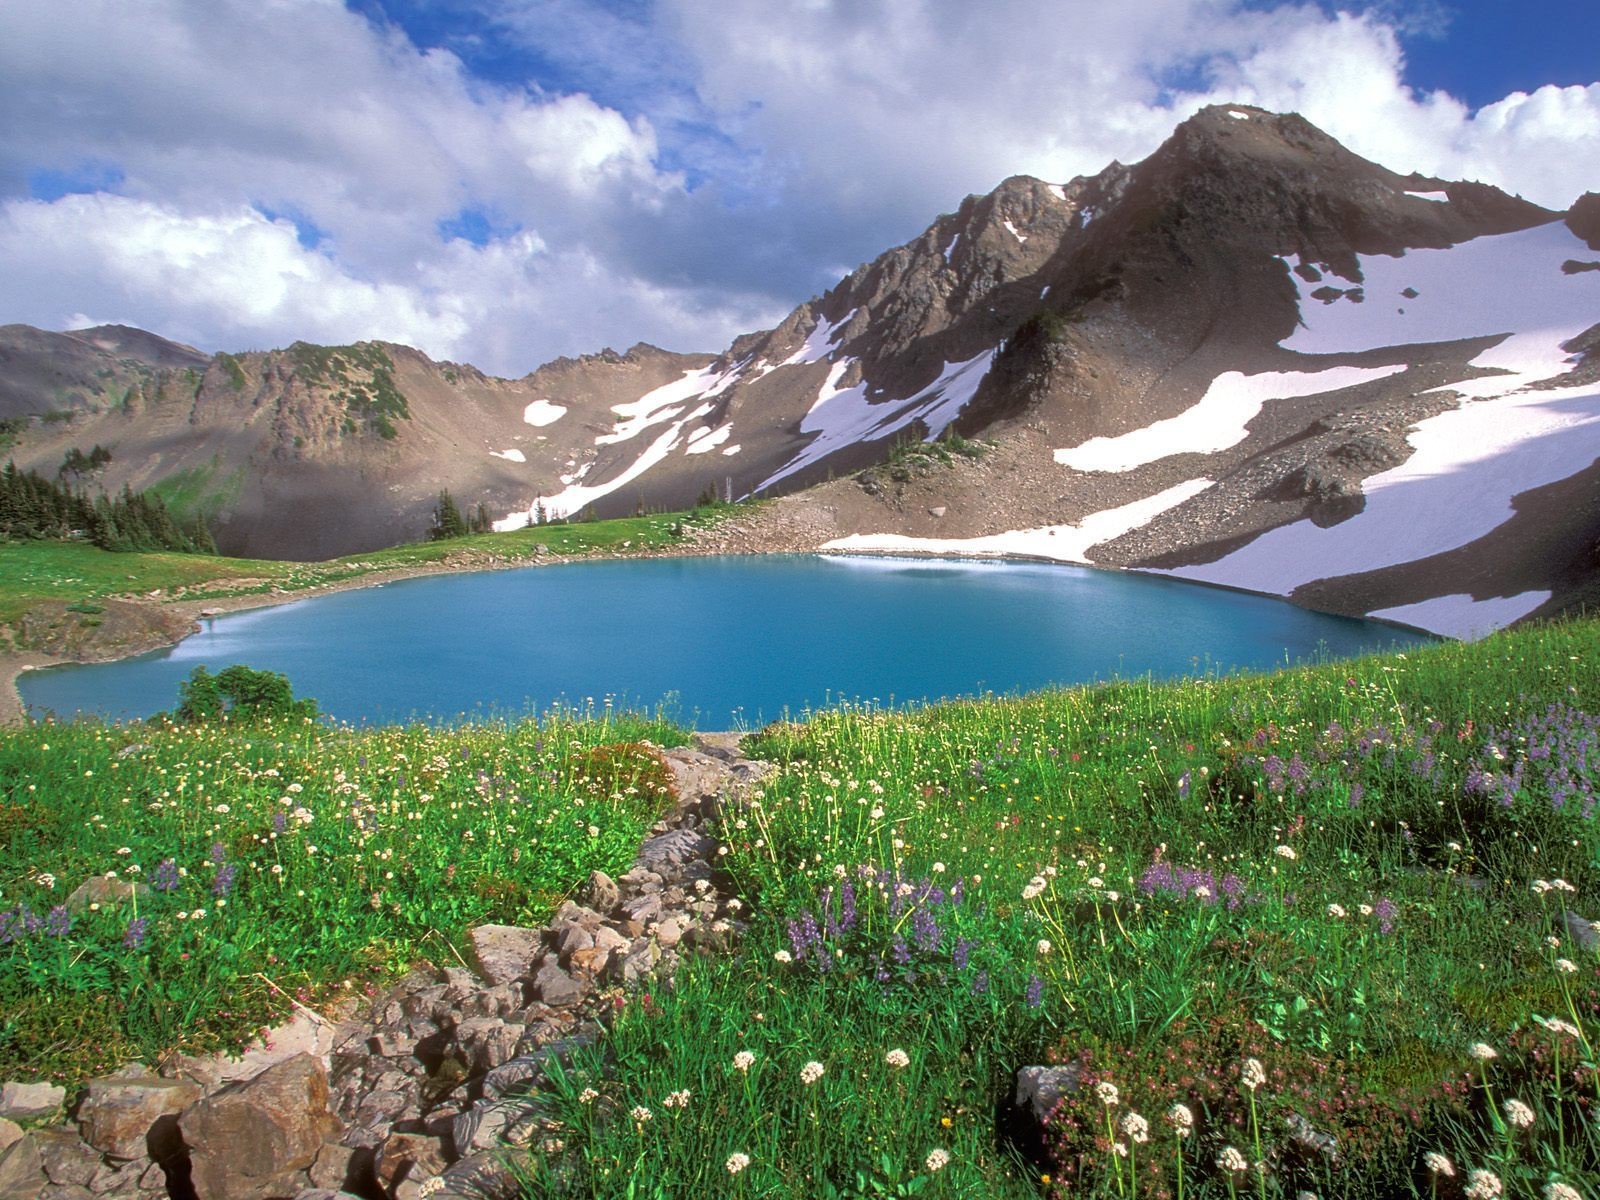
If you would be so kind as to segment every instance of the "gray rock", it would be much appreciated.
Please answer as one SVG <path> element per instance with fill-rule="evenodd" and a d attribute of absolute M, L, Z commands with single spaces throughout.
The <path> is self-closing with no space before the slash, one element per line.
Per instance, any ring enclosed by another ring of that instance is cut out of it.
<path fill-rule="evenodd" d="M 0 1118 L 0 1151 L 4 1151 L 8 1147 L 20 1139 L 24 1135 L 21 1127 L 11 1120 L 4 1118 Z"/>
<path fill-rule="evenodd" d="M 655 936 L 658 943 L 664 950 L 673 947 L 680 942 L 689 924 L 688 919 L 680 914 L 674 914 L 662 918 L 657 927 Z"/>
<path fill-rule="evenodd" d="M 527 974 L 530 966 L 541 947 L 541 939 L 538 931 L 514 926 L 494 925 L 482 925 L 472 929 L 469 934 L 473 955 L 482 976 L 493 986 L 509 984 Z"/>
<path fill-rule="evenodd" d="M 561 929 L 557 936 L 556 947 L 563 961 L 569 961 L 574 952 L 593 948 L 595 944 L 595 934 L 579 925 L 569 925 Z"/>
<path fill-rule="evenodd" d="M 582 893 L 585 905 L 603 916 L 609 916 L 617 908 L 621 901 L 621 892 L 616 882 L 603 872 L 593 871 Z"/>
<path fill-rule="evenodd" d="M 78 1111 L 79 1128 L 85 1141 L 107 1157 L 123 1160 L 149 1158 L 167 1162 L 181 1149 L 176 1116 L 201 1097 L 201 1088 L 190 1081 L 150 1078 L 108 1078 L 92 1080 Z"/>
<path fill-rule="evenodd" d="M 0 1086 L 0 1117 L 16 1121 L 37 1121 L 49 1118 L 58 1113 L 65 1101 L 65 1088 L 42 1082 L 7 1082 Z"/>
<path fill-rule="evenodd" d="M 517 1200 L 522 1194 L 520 1181 L 509 1165 L 504 1154 L 492 1151 L 485 1151 L 468 1155 L 447 1169 L 442 1176 L 444 1187 L 433 1193 L 434 1200 Z"/>
<path fill-rule="evenodd" d="M 639 865 L 662 876 L 663 880 L 681 878 L 687 865 L 694 860 L 708 858 L 714 851 L 716 843 L 710 838 L 694 830 L 676 829 L 651 838 L 642 845 L 636 861 Z"/>
<path fill-rule="evenodd" d="M 553 1007 L 569 1007 L 577 1003 L 582 998 L 582 987 L 554 962 L 548 960 L 542 964 L 534 981 L 534 991 L 542 1002 Z"/>
<path fill-rule="evenodd" d="M 101 1158 L 93 1149 L 86 1145 L 74 1130 L 56 1127 L 35 1129 L 29 1136 L 35 1140 L 45 1175 L 51 1183 L 86 1188 L 102 1166 Z"/>
<path fill-rule="evenodd" d="M 653 971 L 661 957 L 660 948 L 653 939 L 640 938 L 622 959 L 618 973 L 621 980 L 624 984 L 636 983 Z"/>
<path fill-rule="evenodd" d="M 385 1188 L 393 1192 L 399 1183 L 409 1180 L 417 1183 L 442 1172 L 447 1164 L 448 1157 L 443 1139 L 422 1134 L 406 1133 L 392 1133 L 378 1150 L 375 1160 L 375 1170 L 379 1183 Z"/>
<path fill-rule="evenodd" d="M 346 1191 L 314 1186 L 302 1190 L 294 1195 L 293 1200 L 362 1200 L 362 1198 Z"/>
<path fill-rule="evenodd" d="M 622 912 L 626 914 L 629 920 L 641 926 L 645 926 L 659 919 L 663 911 L 661 899 L 658 895 L 646 894 L 634 898 L 623 905 Z"/>
<path fill-rule="evenodd" d="M 1600 947 L 1600 933 L 1595 924 L 1575 911 L 1565 910 L 1563 914 L 1563 921 L 1567 935 L 1583 951 L 1593 951 Z"/>
<path fill-rule="evenodd" d="M 142 883 L 130 883 L 117 878 L 95 876 L 86 880 L 71 892 L 64 903 L 72 914 L 82 913 L 92 905 L 107 906 L 128 901 L 136 897 L 142 900 L 149 895 L 150 888 Z"/>
<path fill-rule="evenodd" d="M 1041 1124 L 1046 1123 L 1051 1112 L 1062 1097 L 1078 1091 L 1080 1071 L 1077 1065 L 1059 1066 L 1025 1066 L 1017 1072 L 1015 1103 L 1018 1108 L 1030 1109 L 1035 1119 Z"/>
<path fill-rule="evenodd" d="M 599 912 L 566 900 L 557 910 L 550 922 L 550 927 L 559 936 L 561 930 L 568 926 L 576 925 L 592 933 L 602 926 L 604 918 Z"/>

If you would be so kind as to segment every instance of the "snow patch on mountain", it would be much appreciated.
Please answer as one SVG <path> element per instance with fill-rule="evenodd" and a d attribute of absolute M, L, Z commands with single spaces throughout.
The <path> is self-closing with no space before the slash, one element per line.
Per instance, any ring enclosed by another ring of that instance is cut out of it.
<path fill-rule="evenodd" d="M 528 404 L 524 410 L 524 423 L 537 427 L 548 426 L 559 420 L 569 410 L 564 406 L 558 405 L 546 399 L 538 399 Z"/>
<path fill-rule="evenodd" d="M 1205 491 L 1214 481 L 1197 477 L 1139 501 L 1091 514 L 1077 523 L 1009 531 L 997 534 L 968 538 L 923 538 L 892 534 L 858 534 L 830 541 L 822 549 L 858 552 L 941 554 L 976 556 L 1018 556 L 1084 564 L 1091 563 L 1087 553 L 1092 547 L 1132 532 Z"/>
<path fill-rule="evenodd" d="M 703 428 L 690 435 L 685 448 L 685 454 L 700 454 L 708 452 L 726 442 L 732 433 L 732 423 L 726 423 L 714 429 Z"/>
<path fill-rule="evenodd" d="M 846 388 L 839 383 L 856 360 L 847 358 L 834 364 L 815 401 L 800 422 L 800 431 L 815 437 L 788 462 L 756 488 L 758 492 L 845 447 L 860 442 L 878 440 L 920 419 L 926 428 L 925 441 L 937 438 L 972 398 L 985 377 L 997 351 L 991 349 L 965 361 L 947 362 L 937 379 L 906 400 L 872 403 L 868 399 L 865 381 Z"/>
<path fill-rule="evenodd" d="M 491 451 L 491 456 L 518 463 L 526 463 L 526 457 L 524 452 L 519 449 L 512 448 L 504 451 Z"/>
<path fill-rule="evenodd" d="M 1272 530 L 1216 562 L 1173 570 L 1176 576 L 1287 595 L 1303 584 L 1421 559 L 1477 541 L 1513 516 L 1516 495 L 1574 475 L 1600 459 L 1600 384 L 1548 386 L 1573 366 L 1562 345 L 1589 327 L 1600 312 L 1600 275 L 1562 273 L 1561 264 L 1583 246 L 1564 224 L 1553 223 L 1514 233 L 1484 237 L 1442 250 L 1413 250 L 1399 257 L 1362 256 L 1367 303 L 1311 304 L 1300 280 L 1302 326 L 1282 345 L 1308 354 L 1348 353 L 1388 346 L 1499 335 L 1502 339 L 1472 360 L 1474 366 L 1501 372 L 1444 386 L 1463 397 L 1459 407 L 1421 421 L 1407 437 L 1415 452 L 1404 464 L 1365 480 L 1363 511 L 1325 530 L 1306 519 Z M 1377 300 L 1409 288 L 1419 294 L 1392 306 Z"/>
<path fill-rule="evenodd" d="M 1009 219 L 1003 222 L 1004 227 L 1013 235 L 1020 244 L 1025 244 L 1028 239 L 1027 235 L 1021 233 Z"/>
<path fill-rule="evenodd" d="M 612 411 L 624 419 L 616 423 L 612 432 L 596 438 L 594 444 L 598 446 L 614 444 L 631 439 L 645 429 L 680 415 L 686 402 L 700 397 L 719 382 L 721 374 L 712 367 L 687 371 L 680 379 L 657 388 L 634 401 L 612 406 Z"/>
<path fill-rule="evenodd" d="M 1126 472 L 1175 454 L 1188 453 L 1215 453 L 1235 446 L 1248 436 L 1248 426 L 1268 401 L 1321 394 L 1381 379 L 1405 370 L 1404 364 L 1374 368 L 1335 367 L 1317 371 L 1266 372 L 1250 375 L 1229 371 L 1214 379 L 1202 399 L 1179 415 L 1118 436 L 1092 438 L 1074 447 L 1054 450 L 1054 461 L 1082 472 Z"/>
<path fill-rule="evenodd" d="M 802 365 L 819 361 L 831 354 L 839 331 L 853 319 L 858 310 L 852 309 L 837 321 L 820 320 L 800 348 L 779 366 Z"/>
<path fill-rule="evenodd" d="M 1477 640 L 1527 615 L 1549 600 L 1552 594 L 1548 591 L 1530 591 L 1508 597 L 1493 597 L 1477 600 L 1466 594 L 1445 595 L 1416 603 L 1372 611 L 1371 616 L 1398 622 L 1445 636 L 1465 640 Z"/>
<path fill-rule="evenodd" d="M 1421 191 L 1406 189 L 1405 195 L 1440 203 L 1448 203 L 1449 199 L 1447 192 L 1441 190 L 1427 191 Z"/>

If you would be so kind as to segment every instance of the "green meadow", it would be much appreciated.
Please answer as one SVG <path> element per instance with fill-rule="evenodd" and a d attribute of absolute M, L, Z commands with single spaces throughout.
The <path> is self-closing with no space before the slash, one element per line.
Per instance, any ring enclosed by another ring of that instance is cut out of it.
<path fill-rule="evenodd" d="M 721 825 L 723 887 L 738 896 L 750 929 L 732 954 L 690 960 L 672 981 L 627 996 L 604 1040 L 561 1072 L 552 1103 L 563 1128 L 523 1162 L 530 1196 L 1536 1197 L 1559 1200 L 1600 1190 L 1600 961 L 1589 920 L 1600 919 L 1600 844 L 1594 811 L 1600 753 L 1600 622 L 1574 620 L 1413 652 L 1257 675 L 1119 683 L 895 712 L 845 707 L 751 734 L 745 752 L 779 766 Z M 622 871 L 669 794 L 650 746 L 685 742 L 688 732 L 652 718 L 565 713 L 515 723 L 350 730 L 308 721 L 246 725 L 40 723 L 0 732 L 0 1076 L 79 1080 L 131 1058 L 238 1044 L 288 1006 L 379 987 L 419 959 L 448 964 L 473 923 L 540 921 L 594 869 Z M 1027 1064 L 1071 1065 L 1078 1080 L 1041 1134 L 1009 1118 L 1014 1071 Z M 66 897 L 84 880 L 108 875 L 134 895 L 70 911 Z"/>

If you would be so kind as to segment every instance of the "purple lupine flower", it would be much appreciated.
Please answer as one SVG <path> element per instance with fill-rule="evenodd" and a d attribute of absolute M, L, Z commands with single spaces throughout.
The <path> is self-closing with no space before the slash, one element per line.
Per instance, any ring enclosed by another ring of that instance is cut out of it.
<path fill-rule="evenodd" d="M 213 895 L 220 898 L 226 898 L 232 890 L 237 872 L 235 864 L 227 863 L 219 868 L 213 881 L 212 890 Z"/>
<path fill-rule="evenodd" d="M 148 918 L 139 917 L 132 920 L 128 925 L 124 935 L 123 942 L 124 947 L 131 950 L 140 948 L 145 943 Z"/>
<path fill-rule="evenodd" d="M 1389 897 L 1379 897 L 1374 905 L 1373 914 L 1379 923 L 1380 934 L 1389 935 L 1394 931 L 1396 918 L 1399 911 L 1398 907 Z"/>
<path fill-rule="evenodd" d="M 44 927 L 44 920 L 31 910 L 25 903 L 20 906 L 21 921 L 24 932 L 30 935 L 35 933 Z"/>
<path fill-rule="evenodd" d="M 367 757 L 364 753 L 358 756 L 357 764 L 359 769 L 365 769 L 367 765 Z"/>
<path fill-rule="evenodd" d="M 856 892 L 852 882 L 846 881 L 841 888 L 840 897 L 840 910 L 838 924 L 841 932 L 847 932 L 854 927 L 857 915 L 856 908 Z"/>
<path fill-rule="evenodd" d="M 891 955 L 898 966 L 908 966 L 912 960 L 910 950 L 902 938 L 897 937 L 891 947 Z"/>
<path fill-rule="evenodd" d="M 16 910 L 0 911 L 0 946 L 11 944 L 21 930 Z"/>
<path fill-rule="evenodd" d="M 972 981 L 970 988 L 972 994 L 979 995 L 988 993 L 990 981 L 988 971 L 979 971 Z"/>
<path fill-rule="evenodd" d="M 220 865 L 224 861 L 226 854 L 226 848 L 222 843 L 218 842 L 213 844 L 210 851 L 210 861 L 214 864 Z"/>
<path fill-rule="evenodd" d="M 1244 889 L 1243 879 L 1232 872 L 1224 874 L 1218 885 L 1219 891 L 1226 899 L 1226 907 L 1231 911 L 1237 909 L 1242 901 Z"/>
<path fill-rule="evenodd" d="M 57 938 L 65 937 L 70 931 L 72 920 L 69 912 L 65 905 L 57 905 L 50 910 L 46 924 L 46 931 L 48 935 Z"/>
<path fill-rule="evenodd" d="M 271 824 L 273 831 L 280 834 L 286 830 L 287 826 L 287 819 L 285 814 L 279 810 L 273 813 Z"/>
<path fill-rule="evenodd" d="M 1038 976 L 1034 975 L 1029 978 L 1026 993 L 1026 1002 L 1029 1008 L 1038 1008 L 1042 1004 L 1044 987 L 1043 982 Z"/>
<path fill-rule="evenodd" d="M 958 938 L 952 950 L 952 963 L 957 971 L 964 971 L 968 965 L 970 950 L 973 944 L 968 938 Z"/>
<path fill-rule="evenodd" d="M 1191 773 L 1186 769 L 1180 776 L 1178 780 L 1178 795 L 1180 799 L 1187 799 L 1191 791 Z"/>
<path fill-rule="evenodd" d="M 961 904 L 964 893 L 964 888 L 962 880 L 957 880 L 950 889 L 949 897 L 951 905 L 957 905 Z"/>
<path fill-rule="evenodd" d="M 913 939 L 920 951 L 927 952 L 933 950 L 938 944 L 940 931 L 937 920 L 929 909 L 919 907 L 913 917 Z"/>
<path fill-rule="evenodd" d="M 152 886 L 156 891 L 169 892 L 176 889 L 179 883 L 179 873 L 174 859 L 168 859 L 161 862 L 153 873 L 152 878 Z"/>
<path fill-rule="evenodd" d="M 1358 781 L 1351 783 L 1347 802 L 1349 807 L 1354 808 L 1360 807 L 1361 800 L 1364 795 L 1364 786 Z"/>

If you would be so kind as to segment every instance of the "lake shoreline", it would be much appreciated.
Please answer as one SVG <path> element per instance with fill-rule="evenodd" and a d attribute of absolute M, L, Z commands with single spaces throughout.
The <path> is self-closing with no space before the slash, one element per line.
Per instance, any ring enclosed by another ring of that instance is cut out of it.
<path fill-rule="evenodd" d="M 117 598 L 123 603 L 159 610 L 167 620 L 182 625 L 182 632 L 170 636 L 156 635 L 110 652 L 60 656 L 34 650 L 0 651 L 0 728 L 23 723 L 28 713 L 17 683 L 25 671 L 72 665 L 89 665 L 118 661 L 174 646 L 201 629 L 199 622 L 210 617 L 280 606 L 316 597 L 430 576 L 472 574 L 589 561 L 705 557 L 728 554 L 770 554 L 819 552 L 822 539 L 818 532 L 775 511 L 759 511 L 706 528 L 687 527 L 683 540 L 667 546 L 556 555 L 538 554 L 514 559 L 472 551 L 433 562 L 383 569 L 298 589 L 243 593 L 192 600 L 133 596 Z"/>

